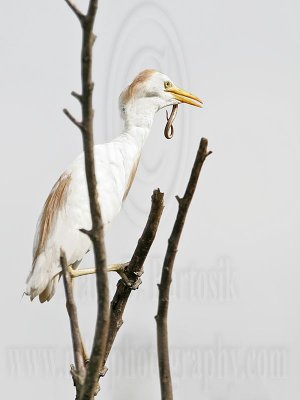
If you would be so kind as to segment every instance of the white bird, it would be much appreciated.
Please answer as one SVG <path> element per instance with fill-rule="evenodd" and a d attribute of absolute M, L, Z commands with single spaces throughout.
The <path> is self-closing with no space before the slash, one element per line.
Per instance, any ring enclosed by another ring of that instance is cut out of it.
<path fill-rule="evenodd" d="M 121 94 L 119 100 L 120 113 L 124 123 L 123 132 L 110 143 L 95 145 L 94 150 L 97 186 L 104 227 L 106 229 L 120 211 L 134 179 L 143 146 L 150 132 L 155 113 L 165 107 L 185 103 L 200 107 L 202 102 L 199 98 L 175 86 L 168 76 L 154 70 L 143 70 Z M 70 166 L 60 177 L 52 189 L 45 203 L 38 223 L 34 241 L 32 269 L 27 279 L 25 292 L 32 300 L 38 295 L 41 302 L 48 301 L 53 297 L 61 274 L 60 257 L 60 248 L 64 249 L 68 264 L 73 277 L 95 272 L 95 270 L 76 270 L 81 260 L 91 247 L 91 241 L 85 234 L 79 231 L 80 228 L 91 229 L 91 220 L 84 164 L 84 154 L 82 153 L 73 162 Z M 108 270 L 119 270 L 120 264 L 108 266 Z"/>

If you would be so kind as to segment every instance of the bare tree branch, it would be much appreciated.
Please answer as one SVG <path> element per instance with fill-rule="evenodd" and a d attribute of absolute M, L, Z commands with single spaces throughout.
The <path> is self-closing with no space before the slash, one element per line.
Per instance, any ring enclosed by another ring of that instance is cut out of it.
<path fill-rule="evenodd" d="M 164 206 L 163 203 L 163 193 L 158 189 L 153 191 L 151 208 L 146 225 L 140 238 L 137 245 L 128 267 L 125 273 L 129 280 L 133 283 L 133 288 L 128 286 L 121 280 L 118 282 L 115 294 L 111 302 L 110 313 L 110 325 L 105 357 L 105 362 L 107 359 L 119 329 L 123 323 L 122 316 L 132 290 L 138 287 L 141 282 L 139 278 L 143 273 L 143 265 L 153 242 L 155 238 L 158 227 Z"/>
<path fill-rule="evenodd" d="M 161 390 L 161 400 L 173 400 L 172 382 L 169 359 L 168 336 L 168 313 L 169 297 L 173 268 L 179 242 L 189 207 L 195 191 L 202 166 L 206 158 L 212 152 L 207 152 L 208 140 L 202 137 L 198 150 L 189 181 L 183 198 L 175 196 L 179 204 L 177 215 L 169 241 L 163 265 L 160 284 L 158 285 L 159 289 L 159 294 L 158 311 L 156 316 L 157 330 L 157 346 L 159 367 Z"/>
<path fill-rule="evenodd" d="M 83 19 L 84 21 L 85 16 L 71 0 L 65 0 L 65 1 L 68 5 L 78 18 L 81 23 L 82 23 Z"/>
<path fill-rule="evenodd" d="M 93 123 L 94 113 L 92 99 L 94 85 L 92 79 L 92 50 L 95 39 L 93 32 L 94 23 L 98 6 L 98 0 L 90 0 L 87 15 L 82 14 L 72 1 L 65 0 L 70 7 L 79 19 L 81 23 L 82 30 L 81 67 L 82 93 L 81 97 L 82 117 L 82 122 L 78 122 L 67 110 L 64 111 L 69 118 L 76 126 L 80 128 L 82 135 L 85 159 L 85 167 L 92 223 L 92 227 L 88 234 L 93 244 L 96 272 L 98 306 L 94 339 L 92 349 L 91 355 L 86 372 L 86 377 L 84 381 L 80 395 L 80 400 L 90 400 L 96 395 L 100 371 L 104 361 L 108 330 L 109 326 L 109 294 L 107 273 L 106 266 L 106 255 L 104 241 L 103 223 L 98 198 L 94 154 Z"/>
<path fill-rule="evenodd" d="M 72 90 L 71 95 L 75 98 L 81 103 L 82 101 L 82 95 L 81 95 L 74 91 L 73 92 Z"/>
<path fill-rule="evenodd" d="M 73 348 L 75 367 L 71 366 L 71 372 L 78 395 L 79 393 L 85 377 L 85 368 L 82 350 L 82 346 L 81 337 L 80 333 L 78 320 L 77 309 L 74 299 L 73 294 L 72 279 L 69 272 L 65 252 L 61 249 L 60 261 L 62 268 L 64 285 L 66 297 L 66 305 L 69 316 Z"/>
<path fill-rule="evenodd" d="M 70 121 L 74 124 L 81 130 L 83 129 L 83 127 L 82 123 L 77 120 L 76 119 L 67 109 L 63 109 L 64 114 L 68 117 Z"/>

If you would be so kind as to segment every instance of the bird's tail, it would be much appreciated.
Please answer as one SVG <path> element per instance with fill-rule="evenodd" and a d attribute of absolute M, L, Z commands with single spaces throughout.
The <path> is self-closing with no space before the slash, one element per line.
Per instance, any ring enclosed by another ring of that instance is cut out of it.
<path fill-rule="evenodd" d="M 53 263 L 48 261 L 45 252 L 42 252 L 37 258 L 27 279 L 26 284 L 25 294 L 29 296 L 32 301 L 38 295 L 41 302 L 49 301 L 53 296 L 55 292 L 57 284 L 59 280 L 61 269 L 57 266 L 57 262 Z"/>

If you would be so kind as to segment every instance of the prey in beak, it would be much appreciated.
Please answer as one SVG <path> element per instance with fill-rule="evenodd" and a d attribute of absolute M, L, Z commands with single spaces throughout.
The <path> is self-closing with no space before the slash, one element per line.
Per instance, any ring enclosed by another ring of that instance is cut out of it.
<path fill-rule="evenodd" d="M 165 84 L 165 91 L 171 93 L 175 99 L 180 101 L 180 103 L 185 103 L 201 108 L 202 108 L 203 101 L 196 96 L 177 87 L 171 84 L 168 80 Z M 164 132 L 164 134 L 167 139 L 171 139 L 173 137 L 174 129 L 172 124 L 175 119 L 177 112 L 178 106 L 177 104 L 172 106 L 172 112 L 169 118 L 168 113 L 166 111 L 167 123 Z"/>

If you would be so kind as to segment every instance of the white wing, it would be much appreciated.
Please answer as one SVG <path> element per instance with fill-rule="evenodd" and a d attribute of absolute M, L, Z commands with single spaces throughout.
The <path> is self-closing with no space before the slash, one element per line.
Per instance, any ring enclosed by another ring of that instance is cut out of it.
<path fill-rule="evenodd" d="M 81 260 L 86 252 L 90 249 L 91 243 L 88 237 L 79 231 L 80 228 L 91 229 L 91 221 L 84 163 L 84 156 L 82 153 L 63 174 L 53 188 L 47 199 L 39 221 L 35 238 L 33 254 L 33 265 L 27 281 L 26 294 L 30 295 L 31 299 L 39 295 L 41 302 L 51 299 L 54 294 L 61 270 L 59 260 L 61 247 L 65 251 L 68 264 L 73 264 Z M 95 146 L 95 162 L 99 196 L 103 221 L 105 230 L 120 211 L 124 197 L 126 197 L 134 176 L 139 158 L 138 149 L 131 143 L 123 143 L 118 140 L 107 144 Z"/>

